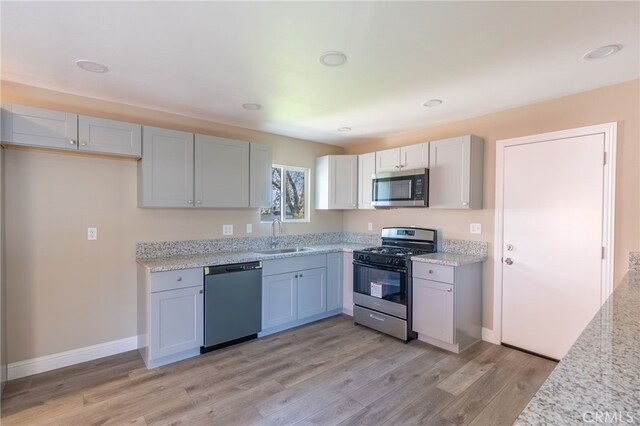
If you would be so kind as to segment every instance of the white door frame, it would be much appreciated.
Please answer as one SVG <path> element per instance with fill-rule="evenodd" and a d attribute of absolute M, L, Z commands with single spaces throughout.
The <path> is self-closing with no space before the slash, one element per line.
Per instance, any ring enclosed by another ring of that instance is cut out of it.
<path fill-rule="evenodd" d="M 509 146 L 544 142 L 550 140 L 563 139 L 604 133 L 606 162 L 604 167 L 603 222 L 604 260 L 602 273 L 601 306 L 613 291 L 615 216 L 615 178 L 616 164 L 617 122 L 603 124 L 503 140 L 496 141 L 496 176 L 495 219 L 494 270 L 493 323 L 493 332 L 487 334 L 488 340 L 499 345 L 502 341 L 502 286 L 503 227 L 504 181 L 504 149 Z"/>

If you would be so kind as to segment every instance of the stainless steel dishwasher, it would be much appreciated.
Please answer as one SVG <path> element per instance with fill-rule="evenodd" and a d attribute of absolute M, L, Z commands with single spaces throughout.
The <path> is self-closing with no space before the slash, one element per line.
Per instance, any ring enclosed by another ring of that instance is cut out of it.
<path fill-rule="evenodd" d="M 228 346 L 255 338 L 261 329 L 262 310 L 262 261 L 216 266 L 204 267 L 204 345 L 201 349 L 202 353 Z"/>

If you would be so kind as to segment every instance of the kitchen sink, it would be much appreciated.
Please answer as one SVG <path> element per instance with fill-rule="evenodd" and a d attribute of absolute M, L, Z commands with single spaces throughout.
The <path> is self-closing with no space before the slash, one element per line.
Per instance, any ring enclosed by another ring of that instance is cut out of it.
<path fill-rule="evenodd" d="M 298 247 L 294 248 L 279 248 L 259 250 L 255 250 L 254 252 L 260 254 L 268 255 L 277 254 L 295 253 L 299 252 L 312 251 L 312 249 L 308 248 L 301 247 Z"/>

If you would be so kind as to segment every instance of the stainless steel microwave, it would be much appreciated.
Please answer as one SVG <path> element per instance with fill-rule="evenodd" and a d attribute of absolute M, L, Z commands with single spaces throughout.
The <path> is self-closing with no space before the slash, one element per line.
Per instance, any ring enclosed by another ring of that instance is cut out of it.
<path fill-rule="evenodd" d="M 387 172 L 374 174 L 372 184 L 372 205 L 377 208 L 406 207 L 428 207 L 429 169 L 422 168 L 395 172 Z"/>

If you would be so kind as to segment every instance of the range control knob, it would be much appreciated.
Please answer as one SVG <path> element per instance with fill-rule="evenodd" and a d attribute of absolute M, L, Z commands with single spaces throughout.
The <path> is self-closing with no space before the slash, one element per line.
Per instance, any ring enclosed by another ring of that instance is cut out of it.
<path fill-rule="evenodd" d="M 363 260 L 364 259 L 364 255 L 360 254 L 358 258 L 360 259 L 358 260 Z"/>
<path fill-rule="evenodd" d="M 365 258 L 365 261 L 368 261 L 366 262 L 370 261 L 370 256 L 367 255 Z"/>
<path fill-rule="evenodd" d="M 399 265 L 401 264 L 401 260 L 400 259 L 396 259 L 394 263 L 395 265 Z"/>
<path fill-rule="evenodd" d="M 391 264 L 393 263 L 393 259 L 389 258 L 388 260 L 387 258 L 387 264 Z"/>

